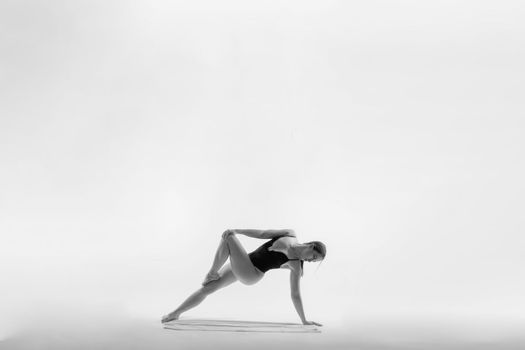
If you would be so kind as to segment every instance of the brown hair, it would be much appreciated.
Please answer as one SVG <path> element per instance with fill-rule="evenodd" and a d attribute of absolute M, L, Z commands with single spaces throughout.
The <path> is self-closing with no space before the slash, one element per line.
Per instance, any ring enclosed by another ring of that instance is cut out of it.
<path fill-rule="evenodd" d="M 303 244 L 311 245 L 315 251 L 319 253 L 322 257 L 324 261 L 324 259 L 326 255 L 326 248 L 325 244 L 319 241 L 310 241 Z"/>
<path fill-rule="evenodd" d="M 326 253 L 326 248 L 325 244 L 319 241 L 309 241 L 311 242 L 306 242 L 303 244 L 312 246 L 312 248 L 322 256 L 322 258 L 321 262 L 325 259 Z M 304 270 L 301 268 L 301 277 L 303 274 Z M 301 267 L 304 266 L 303 265 L 303 261 L 301 261 Z M 320 265 L 319 263 L 317 270 L 316 268 L 316 272 Z"/>

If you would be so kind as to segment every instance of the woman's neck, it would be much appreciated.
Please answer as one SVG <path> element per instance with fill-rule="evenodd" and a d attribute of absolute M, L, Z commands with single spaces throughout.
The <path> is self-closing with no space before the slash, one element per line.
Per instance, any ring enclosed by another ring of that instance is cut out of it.
<path fill-rule="evenodd" d="M 292 259 L 298 259 L 300 258 L 300 254 L 302 250 L 302 249 L 301 245 L 292 245 L 294 246 L 290 246 L 290 254 Z"/>

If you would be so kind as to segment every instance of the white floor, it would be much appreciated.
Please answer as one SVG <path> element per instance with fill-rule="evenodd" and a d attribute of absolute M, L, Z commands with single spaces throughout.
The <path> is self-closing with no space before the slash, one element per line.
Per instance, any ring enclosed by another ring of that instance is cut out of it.
<path fill-rule="evenodd" d="M 234 331 L 217 330 L 180 330 L 166 329 L 158 320 L 122 319 L 73 319 L 69 321 L 47 322 L 44 318 L 41 323 L 12 335 L 0 342 L 0 349 L 12 350 L 25 349 L 53 350 L 70 349 L 195 349 L 303 349 L 390 349 L 483 350 L 487 349 L 502 350 L 521 350 L 525 348 L 525 337 L 516 332 L 500 332 L 487 335 L 482 328 L 476 329 L 454 325 L 425 323 L 413 324 L 401 324 L 394 322 L 361 323 L 353 322 L 347 328 L 333 327 L 328 323 L 318 328 L 319 332 L 309 333 L 283 332 L 272 332 L 271 326 L 283 329 L 295 327 L 285 323 L 270 323 L 222 319 L 212 319 L 201 317 L 189 317 L 180 323 L 203 322 L 234 325 Z M 254 331 L 250 332 L 248 328 L 255 325 Z M 235 331 L 240 327 L 245 327 L 244 331 Z M 266 331 L 258 326 L 266 325 Z"/>

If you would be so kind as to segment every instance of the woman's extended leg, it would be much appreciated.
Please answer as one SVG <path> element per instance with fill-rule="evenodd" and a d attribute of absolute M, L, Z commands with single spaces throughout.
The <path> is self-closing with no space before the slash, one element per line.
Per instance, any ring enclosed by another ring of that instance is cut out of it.
<path fill-rule="evenodd" d="M 189 296 L 179 307 L 169 314 L 164 316 L 162 319 L 163 323 L 178 319 L 182 313 L 198 305 L 209 295 L 214 292 L 231 284 L 237 280 L 231 268 L 230 264 L 226 264 L 219 274 L 219 279 L 212 281 L 205 286 L 202 287 Z"/>

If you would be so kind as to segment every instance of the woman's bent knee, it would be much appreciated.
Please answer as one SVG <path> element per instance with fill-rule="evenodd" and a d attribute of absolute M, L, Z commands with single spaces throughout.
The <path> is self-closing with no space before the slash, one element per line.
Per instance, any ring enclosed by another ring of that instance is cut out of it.
<path fill-rule="evenodd" d="M 232 230 L 228 230 L 224 231 L 222 235 L 222 239 L 226 240 L 228 238 L 235 234 Z"/>

